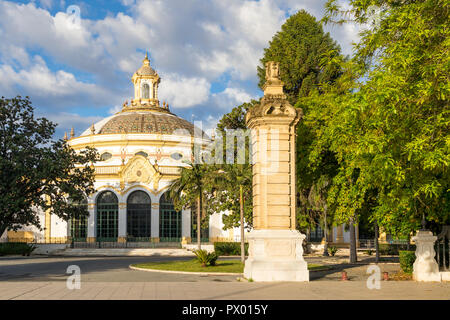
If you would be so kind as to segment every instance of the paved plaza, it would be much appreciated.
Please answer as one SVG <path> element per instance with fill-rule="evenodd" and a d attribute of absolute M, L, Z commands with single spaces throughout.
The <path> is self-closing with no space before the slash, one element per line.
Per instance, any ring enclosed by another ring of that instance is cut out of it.
<path fill-rule="evenodd" d="M 345 264 L 343 257 L 326 258 L 318 257 L 306 257 L 308 263 L 330 264 L 334 269 L 320 272 L 310 272 L 311 281 L 307 283 L 285 282 L 238 282 L 235 276 L 210 276 L 145 272 L 128 269 L 129 264 L 151 261 L 165 261 L 179 259 L 192 259 L 190 257 L 57 257 L 31 256 L 33 257 L 0 257 L 0 299 L 86 299 L 90 300 L 127 299 L 173 299 L 180 300 L 215 299 L 224 300 L 245 299 L 257 300 L 296 299 L 336 299 L 340 300 L 355 299 L 450 299 L 450 283 L 419 283 L 412 281 L 381 281 L 381 289 L 368 289 L 366 283 L 368 275 L 367 270 L 369 259 L 362 258 L 359 264 L 351 265 Z M 66 285 L 67 277 L 66 270 L 69 265 L 78 265 L 81 270 L 81 289 L 69 290 Z M 379 263 L 381 271 L 394 272 L 399 270 L 398 263 Z M 342 270 L 347 271 L 350 280 L 344 282 L 340 280 Z"/>

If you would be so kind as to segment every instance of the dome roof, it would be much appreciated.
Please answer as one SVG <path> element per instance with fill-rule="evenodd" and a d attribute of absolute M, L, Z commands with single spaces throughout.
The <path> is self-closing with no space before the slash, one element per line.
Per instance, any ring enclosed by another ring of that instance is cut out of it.
<path fill-rule="evenodd" d="M 137 76 L 138 75 L 149 76 L 154 75 L 156 74 L 155 70 L 148 65 L 144 65 L 136 71 Z"/>
<path fill-rule="evenodd" d="M 194 125 L 186 120 L 182 119 L 171 113 L 163 113 L 152 111 L 141 111 L 139 112 L 122 112 L 98 122 L 94 125 L 96 134 L 109 134 L 132 133 L 163 134 L 194 135 Z M 82 135 L 82 136 L 91 134 L 91 129 L 87 129 Z"/>

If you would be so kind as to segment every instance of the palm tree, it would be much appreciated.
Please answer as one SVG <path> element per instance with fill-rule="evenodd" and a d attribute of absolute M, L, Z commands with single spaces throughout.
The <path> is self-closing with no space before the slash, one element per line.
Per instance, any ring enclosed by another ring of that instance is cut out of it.
<path fill-rule="evenodd" d="M 250 164 L 225 164 L 220 166 L 219 170 L 210 171 L 209 180 L 215 191 L 228 193 L 226 194 L 232 196 L 228 198 L 235 202 L 234 194 L 235 195 L 239 189 L 239 201 L 240 221 L 241 255 L 241 262 L 244 263 L 245 259 L 245 250 L 244 227 L 244 189 L 251 187 L 252 179 L 252 170 Z"/>
<path fill-rule="evenodd" d="M 203 194 L 205 190 L 205 186 L 204 183 L 206 170 L 203 164 L 193 163 L 189 161 L 183 161 L 189 166 L 181 168 L 180 177 L 173 182 L 169 188 L 169 197 L 172 199 L 177 210 L 188 207 L 190 208 L 197 207 L 197 237 L 198 249 L 201 250 L 201 216 L 203 200 Z"/>

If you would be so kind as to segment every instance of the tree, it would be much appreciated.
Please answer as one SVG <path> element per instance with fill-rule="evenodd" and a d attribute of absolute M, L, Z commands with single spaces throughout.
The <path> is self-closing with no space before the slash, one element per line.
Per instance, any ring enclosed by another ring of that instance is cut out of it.
<path fill-rule="evenodd" d="M 36 209 L 40 208 L 65 220 L 76 217 L 89 215 L 86 207 L 74 205 L 73 202 L 81 202 L 94 192 L 94 170 L 91 166 L 98 158 L 98 154 L 95 149 L 88 148 L 77 153 L 62 140 L 52 141 L 56 125 L 45 118 L 34 119 L 34 109 L 29 98 L 18 97 L 10 99 L 0 98 L 0 236 L 7 229 L 15 231 L 23 226 L 32 226 L 42 229 Z"/>
<path fill-rule="evenodd" d="M 323 226 L 324 234 L 324 248 L 323 255 L 328 257 L 328 225 L 329 227 L 328 220 L 328 215 L 327 192 L 330 184 L 330 180 L 327 176 L 323 175 L 318 180 L 311 188 L 308 197 L 308 202 L 312 207 L 313 211 L 317 211 L 322 213 Z"/>
<path fill-rule="evenodd" d="M 203 164 L 195 162 L 193 163 L 189 161 L 184 161 L 187 166 L 181 168 L 180 177 L 174 181 L 169 188 L 169 197 L 173 200 L 175 209 L 180 210 L 184 208 L 197 208 L 197 236 L 198 250 L 201 250 L 201 226 L 203 207 L 205 192 L 205 184 L 206 166 Z"/>
<path fill-rule="evenodd" d="M 238 221 L 229 221 L 239 217 L 240 234 L 241 242 L 241 260 L 244 264 L 245 257 L 244 221 L 251 221 L 252 207 L 251 201 L 252 197 L 251 191 L 252 177 L 252 170 L 250 164 L 228 164 L 218 165 L 214 171 L 210 171 L 211 191 L 212 196 L 209 202 L 210 213 L 228 211 L 232 214 L 224 217 L 224 226 L 235 226 Z M 250 227 L 251 223 L 246 224 Z"/>
<path fill-rule="evenodd" d="M 369 191 L 377 189 L 376 204 L 373 209 L 373 220 L 386 231 L 396 236 L 407 236 L 413 230 L 417 230 L 424 215 L 430 222 L 442 224 L 448 223 L 450 218 L 449 189 L 449 110 L 448 106 L 450 65 L 448 20 L 449 2 L 438 0 L 416 1 L 350 1 L 350 9 L 343 11 L 332 0 L 327 3 L 326 22 L 342 14 L 363 26 L 373 17 L 373 7 L 379 8 L 376 22 L 362 31 L 359 43 L 355 47 L 355 56 L 348 62 L 334 58 L 326 59 L 325 64 L 340 64 L 343 75 L 332 85 L 325 83 L 300 104 L 310 106 L 313 112 L 306 116 L 312 121 L 323 122 L 322 126 L 315 128 L 314 155 L 318 155 L 326 148 L 334 153 L 339 164 L 339 169 L 330 189 L 328 200 L 339 220 L 354 222 L 364 206 Z"/>
<path fill-rule="evenodd" d="M 324 32 L 320 22 L 303 10 L 301 10 L 286 20 L 279 32 L 275 34 L 265 51 L 260 65 L 257 70 L 259 78 L 259 85 L 261 89 L 265 82 L 265 62 L 272 60 L 280 62 L 280 75 L 284 85 L 284 90 L 291 104 L 297 107 L 301 107 L 305 116 L 310 113 L 314 106 L 304 105 L 299 105 L 298 100 L 309 96 L 312 90 L 322 91 L 318 84 L 326 83 L 332 86 L 341 74 L 341 64 L 322 64 L 323 57 L 344 59 L 340 53 L 340 48 L 328 33 Z M 310 155 L 315 138 L 315 127 L 323 125 L 324 121 L 306 121 L 302 119 L 297 126 L 296 155 L 296 166 L 298 203 L 297 214 L 298 228 L 302 231 L 315 227 L 317 216 L 323 210 L 312 210 L 313 204 L 309 202 L 311 190 L 318 182 L 320 177 L 327 176 L 330 182 L 336 171 L 337 164 L 333 153 L 324 148 L 319 156 L 315 156 L 312 163 Z"/>
<path fill-rule="evenodd" d="M 441 224 L 450 222 L 449 190 L 450 174 L 448 169 L 450 161 L 449 148 L 449 134 L 450 110 L 448 106 L 450 65 L 448 17 L 449 13 L 448 1 L 437 0 L 417 1 L 351 1 L 350 13 L 356 23 L 365 24 L 371 19 L 377 22 L 361 33 L 361 39 L 355 48 L 356 52 L 350 71 L 367 81 L 357 81 L 355 91 L 348 95 L 348 102 L 354 104 L 353 113 L 343 125 L 354 122 L 359 130 L 359 136 L 354 142 L 354 151 L 359 151 L 357 159 L 364 184 L 371 184 L 378 189 L 378 205 L 374 213 L 383 228 L 398 236 L 407 236 L 413 230 L 418 228 L 423 217 L 429 221 Z M 335 1 L 329 1 L 328 10 L 331 16 L 339 14 L 339 8 L 335 6 Z M 374 11 L 379 12 L 374 20 Z"/>
<path fill-rule="evenodd" d="M 280 71 L 281 79 L 284 83 L 284 90 L 288 97 L 288 99 L 293 106 L 296 103 L 299 96 L 307 96 L 311 90 L 319 83 L 333 82 L 340 74 L 340 70 L 338 65 L 330 65 L 322 66 L 320 62 L 323 54 L 331 51 L 335 55 L 339 55 L 340 48 L 328 33 L 324 33 L 322 26 L 315 18 L 304 10 L 301 10 L 288 18 L 286 22 L 282 25 L 280 32 L 276 33 L 270 42 L 269 47 L 265 49 L 263 58 L 260 60 L 261 64 L 257 69 L 259 80 L 259 87 L 262 88 L 265 82 L 265 63 L 269 61 L 276 61 L 280 63 Z"/>
<path fill-rule="evenodd" d="M 226 130 L 233 129 L 248 129 L 245 122 L 245 118 L 246 114 L 250 108 L 260 103 L 256 100 L 252 100 L 248 103 L 244 103 L 238 106 L 233 108 L 231 112 L 224 114 L 217 124 L 217 128 L 222 135 L 226 135 Z"/>

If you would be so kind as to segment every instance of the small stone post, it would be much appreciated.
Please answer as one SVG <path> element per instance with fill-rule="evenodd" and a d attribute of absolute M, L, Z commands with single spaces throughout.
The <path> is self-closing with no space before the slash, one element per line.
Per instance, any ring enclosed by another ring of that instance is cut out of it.
<path fill-rule="evenodd" d="M 419 230 L 416 235 L 416 236 L 411 239 L 415 241 L 416 247 L 416 260 L 413 266 L 413 279 L 417 281 L 430 282 L 434 281 L 441 282 L 441 276 L 439 272 L 439 267 L 435 259 L 434 260 L 435 254 L 434 245 L 437 237 L 433 235 L 431 231 L 425 230 Z"/>
<path fill-rule="evenodd" d="M 301 118 L 301 109 L 297 109 L 291 106 L 283 92 L 283 84 L 279 76 L 279 62 L 267 62 L 266 67 L 266 82 L 264 86 L 264 95 L 260 104 L 250 109 L 246 116 L 246 124 L 252 131 L 253 192 L 253 230 L 248 234 L 249 246 L 249 256 L 245 263 L 244 276 L 255 281 L 309 281 L 309 272 L 303 256 L 302 242 L 306 236 L 296 230 L 295 145 L 295 126 Z"/>

